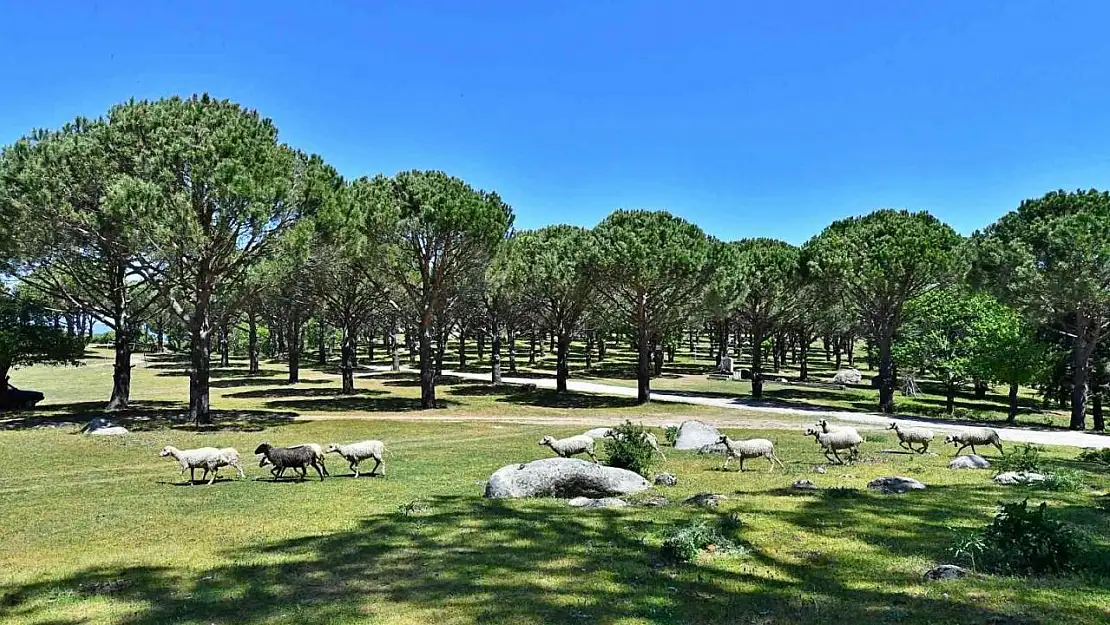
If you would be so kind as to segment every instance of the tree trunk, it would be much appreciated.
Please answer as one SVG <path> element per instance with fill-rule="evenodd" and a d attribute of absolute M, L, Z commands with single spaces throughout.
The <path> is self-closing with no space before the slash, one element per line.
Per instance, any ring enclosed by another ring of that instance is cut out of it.
<path fill-rule="evenodd" d="M 675 345 L 668 345 L 666 348 L 667 362 L 673 364 L 675 361 Z"/>
<path fill-rule="evenodd" d="M 159 320 L 156 325 L 156 345 L 158 353 L 165 353 L 165 346 L 164 321 Z"/>
<path fill-rule="evenodd" d="M 880 385 L 879 390 L 879 410 L 884 413 L 894 413 L 894 365 L 892 357 L 891 345 L 892 341 L 891 332 L 885 332 L 879 339 L 879 353 L 880 357 L 879 370 Z"/>
<path fill-rule="evenodd" d="M 294 314 L 287 337 L 288 359 L 288 379 L 289 383 L 295 383 L 299 382 L 299 364 L 302 348 L 302 329 L 301 320 Z"/>
<path fill-rule="evenodd" d="M 131 366 L 133 332 L 126 329 L 117 329 L 123 326 L 117 325 L 115 337 L 113 373 L 113 387 L 110 399 L 106 409 L 110 411 L 125 410 L 129 407 L 129 402 L 131 383 Z"/>
<path fill-rule="evenodd" d="M 258 335 L 256 314 L 252 311 L 248 311 L 247 315 L 248 321 L 248 354 L 249 362 L 248 375 L 256 375 L 260 373 Z"/>
<path fill-rule="evenodd" d="M 479 363 L 483 360 L 485 351 L 486 337 L 484 332 L 478 330 L 476 337 L 477 348 L 476 349 L 476 358 Z"/>
<path fill-rule="evenodd" d="M 467 366 L 466 341 L 466 335 L 465 331 L 460 331 L 458 342 L 458 361 L 460 370 L 464 370 Z"/>
<path fill-rule="evenodd" d="M 355 351 L 356 347 L 354 337 L 357 330 L 348 323 L 345 323 L 342 328 L 341 357 L 341 363 L 340 363 L 342 383 L 342 394 L 354 394 L 354 367 Z"/>
<path fill-rule="evenodd" d="M 414 362 L 416 359 L 416 352 L 417 350 L 414 338 L 416 335 L 417 331 L 410 327 L 405 328 L 405 338 L 406 350 L 408 355 L 408 359 L 410 363 Z"/>
<path fill-rule="evenodd" d="M 1101 432 L 1105 429 L 1102 407 L 1102 395 L 1100 391 L 1092 395 L 1092 410 L 1093 430 Z"/>
<path fill-rule="evenodd" d="M 801 348 L 799 356 L 799 363 L 800 367 L 799 378 L 802 381 L 808 381 L 808 348 Z"/>
<path fill-rule="evenodd" d="M 654 377 L 658 377 L 662 375 L 664 359 L 663 347 L 658 344 L 653 344 L 653 368 L 652 373 Z"/>
<path fill-rule="evenodd" d="M 557 392 L 563 393 L 567 391 L 567 381 L 569 377 L 569 349 L 571 338 L 569 334 L 559 334 L 556 343 L 557 362 L 556 364 Z"/>
<path fill-rule="evenodd" d="M 555 352 L 557 348 L 557 339 L 556 334 L 553 330 L 550 335 L 549 340 L 549 349 L 546 351 L 549 353 Z"/>
<path fill-rule="evenodd" d="M 849 333 L 846 340 L 846 348 L 848 364 L 849 367 L 853 368 L 855 367 L 854 358 L 854 348 L 855 338 L 853 334 Z"/>
<path fill-rule="evenodd" d="M 436 371 L 433 359 L 430 321 L 424 320 L 419 331 L 419 351 L 421 395 L 421 408 L 430 409 L 436 407 L 436 392 L 435 383 Z"/>
<path fill-rule="evenodd" d="M 752 350 L 751 368 L 752 378 L 751 382 L 753 399 L 761 399 L 763 388 L 762 364 L 763 360 L 763 353 L 762 344 L 764 337 L 762 327 L 754 326 L 751 332 Z"/>
<path fill-rule="evenodd" d="M 586 341 L 584 353 L 585 361 L 585 369 L 588 370 L 592 369 L 593 363 L 594 334 L 591 330 L 586 333 Z"/>
<path fill-rule="evenodd" d="M 373 333 L 369 333 L 366 338 L 367 340 L 367 357 L 368 363 L 373 364 L 375 357 L 375 346 Z M 356 361 L 353 365 L 357 366 L 357 344 L 354 344 Z M 352 342 L 354 342 L 354 338 L 352 338 Z"/>
<path fill-rule="evenodd" d="M 327 365 L 327 345 L 325 328 L 323 324 L 318 324 L 318 347 L 317 364 L 322 367 Z"/>
<path fill-rule="evenodd" d="M 510 326 L 507 331 L 507 335 L 509 347 L 509 369 L 510 373 L 516 373 L 517 369 L 516 368 L 516 332 L 514 327 Z"/>
<path fill-rule="evenodd" d="M 197 425 L 211 424 L 209 388 L 210 376 L 210 329 L 208 321 L 208 311 L 206 305 L 201 304 L 195 308 L 191 322 L 191 358 L 189 419 Z"/>
<path fill-rule="evenodd" d="M 399 343 L 397 335 L 397 324 L 394 322 L 391 326 L 389 332 L 390 349 L 391 357 L 391 371 L 396 372 L 400 371 L 400 360 Z"/>
<path fill-rule="evenodd" d="M 530 335 L 530 343 L 529 358 L 528 363 L 530 366 L 535 365 L 536 361 L 537 341 L 536 333 L 534 326 Z"/>
<path fill-rule="evenodd" d="M 230 351 L 229 328 L 229 322 L 226 320 L 221 320 L 219 334 L 220 366 L 225 368 L 230 366 Z"/>
<path fill-rule="evenodd" d="M 1008 396 L 1009 402 L 1009 406 L 1007 422 L 1012 424 L 1015 423 L 1018 410 L 1018 396 L 1019 386 L 1017 382 L 1011 382 L 1009 386 L 1009 392 Z"/>
<path fill-rule="evenodd" d="M 950 381 L 946 383 L 946 413 L 950 415 L 954 413 L 954 406 L 956 386 L 953 382 Z"/>
<path fill-rule="evenodd" d="M 1084 430 L 1086 422 L 1086 407 L 1088 392 L 1088 380 L 1090 368 L 1090 356 L 1092 349 L 1091 343 L 1084 329 L 1084 316 L 1080 314 L 1076 324 L 1079 329 L 1072 354 L 1073 358 L 1072 365 L 1073 369 L 1071 399 L 1071 415 L 1070 428 L 1076 430 Z"/>
<path fill-rule="evenodd" d="M 598 335 L 598 361 L 604 361 L 606 357 L 606 351 L 607 347 L 606 342 L 606 337 L 604 333 Z"/>
<path fill-rule="evenodd" d="M 439 332 L 436 343 L 435 362 L 435 373 L 437 376 L 442 374 L 444 367 L 445 354 L 448 338 L 447 330 Z"/>
<path fill-rule="evenodd" d="M 827 335 L 822 337 L 822 342 L 824 353 L 825 361 L 826 363 L 830 362 L 831 358 L 830 340 Z"/>
<path fill-rule="evenodd" d="M 771 342 L 772 362 L 773 372 L 778 373 L 780 370 L 780 339 L 776 336 L 772 336 Z"/>
<path fill-rule="evenodd" d="M 641 335 L 638 337 L 637 348 L 637 381 L 638 391 L 637 400 L 639 404 L 644 404 L 650 401 L 650 387 L 652 347 L 650 337 Z"/>
<path fill-rule="evenodd" d="M 499 323 L 494 319 L 491 325 L 491 353 L 490 357 L 491 367 L 491 383 L 496 386 L 502 384 L 501 357 L 501 331 Z"/>
<path fill-rule="evenodd" d="M 990 387 L 987 382 L 980 380 L 975 380 L 974 385 L 974 398 L 978 400 L 982 400 L 986 398 L 986 395 Z"/>
<path fill-rule="evenodd" d="M 834 349 L 835 364 L 835 368 L 837 371 L 841 370 L 842 364 L 842 359 L 843 341 L 841 336 L 837 336 L 834 340 L 833 351 Z"/>

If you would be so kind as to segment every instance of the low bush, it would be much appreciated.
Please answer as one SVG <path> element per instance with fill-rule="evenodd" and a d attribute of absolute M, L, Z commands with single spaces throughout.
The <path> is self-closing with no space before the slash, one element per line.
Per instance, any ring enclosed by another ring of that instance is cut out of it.
<path fill-rule="evenodd" d="M 642 425 L 626 422 L 612 429 L 612 436 L 605 437 L 605 448 L 608 457 L 607 461 L 608 465 L 633 471 L 647 477 L 656 459 L 654 450 L 646 436 L 647 431 Z"/>
<path fill-rule="evenodd" d="M 693 561 L 704 551 L 730 551 L 734 549 L 734 545 L 714 526 L 703 520 L 698 520 L 679 527 L 672 527 L 665 532 L 662 547 L 663 556 L 669 561 L 675 563 L 683 563 Z"/>
<path fill-rule="evenodd" d="M 664 432 L 664 436 L 666 441 L 670 446 L 674 445 L 677 439 L 679 431 L 679 427 L 674 425 L 670 425 L 665 428 Z"/>
<path fill-rule="evenodd" d="M 1017 472 L 1041 472 L 1040 455 L 1040 448 L 1034 444 L 1024 444 L 1017 447 L 994 462 L 994 466 L 999 473 L 1014 471 Z"/>
<path fill-rule="evenodd" d="M 1071 469 L 1057 469 L 1046 475 L 1043 482 L 1038 483 L 1039 487 L 1047 490 L 1071 492 L 1079 492 L 1087 489 L 1087 485 L 1081 472 Z"/>
<path fill-rule="evenodd" d="M 1099 449 L 1083 449 L 1076 459 L 1082 462 L 1086 462 L 1104 465 L 1110 465 L 1110 447 Z"/>
<path fill-rule="evenodd" d="M 1021 502 L 1003 503 L 994 520 L 982 531 L 965 537 L 959 541 L 953 551 L 956 556 L 968 561 L 972 567 L 992 573 L 1028 576 L 1052 575 L 1072 570 L 1083 551 L 1085 541 L 1072 525 L 1050 518 L 1045 502 L 1032 509 L 1028 508 L 1028 499 Z"/>

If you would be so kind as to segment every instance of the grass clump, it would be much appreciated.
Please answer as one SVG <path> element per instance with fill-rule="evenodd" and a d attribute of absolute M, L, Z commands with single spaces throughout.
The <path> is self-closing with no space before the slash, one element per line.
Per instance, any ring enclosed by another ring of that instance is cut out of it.
<path fill-rule="evenodd" d="M 665 532 L 662 547 L 663 556 L 668 561 L 674 563 L 685 563 L 693 561 L 703 552 L 707 551 L 716 552 L 730 552 L 735 550 L 735 545 L 721 533 L 719 529 L 704 520 L 695 520 L 682 525 L 670 528 Z"/>
<path fill-rule="evenodd" d="M 999 473 L 1010 472 L 1041 472 L 1041 448 L 1034 444 L 1024 444 L 1017 447 L 1012 451 L 995 461 L 994 465 Z"/>
<path fill-rule="evenodd" d="M 666 441 L 668 445 L 673 446 L 677 439 L 679 431 L 679 427 L 675 425 L 668 425 L 664 430 L 664 436 Z"/>
<path fill-rule="evenodd" d="M 1099 449 L 1085 449 L 1081 451 L 1077 458 L 1078 461 L 1110 466 L 1110 447 Z"/>
<path fill-rule="evenodd" d="M 1048 514 L 1046 502 L 1030 510 L 1027 499 L 1021 502 L 1003 503 L 993 521 L 984 530 L 964 538 L 953 551 L 956 555 L 969 561 L 972 566 L 986 572 L 1024 576 L 1044 576 L 1072 571 L 1083 549 L 1083 536 L 1071 525 L 1053 518 Z"/>
<path fill-rule="evenodd" d="M 647 438 L 647 432 L 644 426 L 626 420 L 623 424 L 616 426 L 606 439 L 607 464 L 611 466 L 626 469 L 647 477 L 657 458 L 654 449 Z"/>
<path fill-rule="evenodd" d="M 1073 469 L 1057 469 L 1046 475 L 1044 481 L 1039 483 L 1038 486 L 1043 489 L 1066 492 L 1080 492 L 1086 490 L 1087 486 L 1082 473 Z"/>

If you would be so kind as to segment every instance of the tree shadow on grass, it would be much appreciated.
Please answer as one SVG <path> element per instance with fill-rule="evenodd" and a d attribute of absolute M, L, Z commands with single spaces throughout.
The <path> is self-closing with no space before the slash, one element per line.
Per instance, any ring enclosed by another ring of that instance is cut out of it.
<path fill-rule="evenodd" d="M 290 383 L 286 378 L 273 376 L 265 377 L 250 376 L 250 377 L 220 379 L 210 381 L 209 388 L 230 388 L 264 386 L 280 386 L 287 387 L 295 385 L 313 385 L 336 384 L 336 380 L 318 379 L 302 379 L 295 383 Z"/>
<path fill-rule="evenodd" d="M 341 387 L 317 388 L 305 388 L 283 387 L 267 389 L 242 391 L 226 394 L 225 397 L 241 399 L 274 398 L 292 398 L 303 397 L 307 398 L 318 397 L 354 397 L 374 395 L 385 395 L 386 391 L 366 389 L 356 389 L 354 394 L 343 394 Z"/>
<path fill-rule="evenodd" d="M 56 596 L 78 603 L 105 598 L 130 605 L 117 622 L 123 625 L 158 625 L 169 622 L 300 623 L 362 622 L 395 617 L 402 608 L 414 622 L 539 623 L 576 623 L 589 622 L 827 624 L 851 615 L 851 622 L 868 625 L 891 622 L 969 624 L 1010 623 L 1023 606 L 1007 606 L 1007 613 L 981 607 L 973 598 L 962 601 L 920 591 L 918 578 L 909 592 L 894 589 L 907 579 L 889 579 L 890 570 L 862 570 L 847 563 L 828 562 L 823 566 L 775 557 L 753 548 L 747 556 L 718 556 L 700 564 L 664 566 L 657 548 L 643 541 L 664 529 L 632 511 L 581 511 L 558 505 L 483 500 L 476 497 L 434 497 L 409 510 L 373 513 L 351 530 L 265 542 L 225 552 L 220 564 L 208 567 L 96 566 L 60 578 L 0 586 L 0 618 L 34 619 L 57 607 Z M 1062 601 L 1046 610 L 1073 623 L 1091 622 L 1090 608 Z M 673 522 L 714 518 L 714 514 L 691 508 L 674 511 Z M 751 564 L 726 567 L 728 557 L 745 559 Z M 742 526 L 729 536 L 743 545 Z"/>
<path fill-rule="evenodd" d="M 188 417 L 188 405 L 180 402 L 158 401 L 133 401 L 129 409 L 111 412 L 105 410 L 107 401 L 90 401 L 61 404 L 48 404 L 32 413 L 21 413 L 16 417 L 0 420 L 0 430 L 19 430 L 61 427 L 72 428 L 76 432 L 94 418 L 102 417 L 133 432 L 151 431 L 167 428 L 190 431 L 258 431 L 266 428 L 293 423 L 297 414 L 293 412 L 282 412 L 267 410 L 211 410 L 212 424 L 196 426 Z"/>
<path fill-rule="evenodd" d="M 572 392 L 560 393 L 552 389 L 537 389 L 533 391 L 522 391 L 510 393 L 496 401 L 501 402 L 548 408 L 583 409 L 615 409 L 632 407 L 638 405 L 637 398 Z"/>
<path fill-rule="evenodd" d="M 397 377 L 383 382 L 383 385 L 395 387 L 420 387 L 420 382 L 419 375 L 412 377 Z M 447 386 L 465 383 L 464 379 L 457 376 L 447 375 L 439 375 L 436 379 L 436 386 Z"/>
<path fill-rule="evenodd" d="M 273 409 L 302 411 L 307 412 L 406 412 L 423 410 L 419 398 L 414 398 L 390 396 L 383 397 L 357 396 L 341 396 L 310 399 L 278 399 L 266 401 L 266 406 Z M 437 399 L 437 408 L 444 408 L 458 405 L 458 402 L 442 399 Z"/>

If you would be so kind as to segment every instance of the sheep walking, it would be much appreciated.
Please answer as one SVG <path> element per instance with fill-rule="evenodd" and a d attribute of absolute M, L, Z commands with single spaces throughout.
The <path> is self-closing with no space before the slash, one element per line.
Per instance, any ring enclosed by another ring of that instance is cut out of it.
<path fill-rule="evenodd" d="M 906 427 L 892 421 L 888 428 L 895 431 L 899 439 L 899 445 L 904 448 L 916 453 L 923 454 L 927 451 L 930 443 L 934 438 L 934 433 L 931 429 L 919 427 Z M 919 444 L 921 448 L 914 448 L 913 443 Z"/>
<path fill-rule="evenodd" d="M 322 472 L 324 476 L 331 476 L 325 464 L 325 453 L 319 444 L 313 443 L 302 443 L 304 444 L 290 445 L 286 447 L 290 449 L 295 449 L 303 447 L 311 449 L 315 455 L 316 464 L 319 464 L 318 469 Z M 275 478 L 280 478 L 284 473 L 284 469 L 280 470 L 274 466 L 271 471 Z M 263 467 L 273 464 L 264 456 L 260 461 L 259 466 Z"/>
<path fill-rule="evenodd" d="M 326 452 L 339 454 L 347 460 L 355 478 L 360 477 L 359 464 L 362 460 L 374 459 L 376 464 L 370 473 L 371 477 L 376 475 L 380 466 L 382 470 L 382 475 L 385 476 L 384 459 L 385 448 L 383 441 L 373 440 L 366 440 L 359 442 L 345 445 L 329 444 Z"/>
<path fill-rule="evenodd" d="M 751 439 L 735 441 L 726 436 L 722 435 L 717 442 L 725 446 L 725 461 L 722 469 L 727 470 L 729 462 L 732 458 L 739 458 L 740 472 L 744 472 L 744 460 L 749 458 L 765 457 L 770 461 L 772 473 L 776 462 L 785 470 L 785 466 L 774 452 L 774 446 L 772 442 L 766 439 Z"/>
<path fill-rule="evenodd" d="M 200 467 L 204 470 L 201 481 L 205 480 L 211 474 L 207 484 L 211 485 L 218 475 L 218 468 L 225 466 L 230 466 L 236 469 L 240 478 L 246 477 L 239 463 L 239 453 L 233 448 L 223 448 L 219 449 L 211 447 L 183 450 L 167 445 L 160 452 L 160 457 L 172 456 L 179 463 L 181 468 L 179 475 L 184 473 L 187 468 L 190 472 L 190 485 L 195 483 L 195 469 Z"/>
<path fill-rule="evenodd" d="M 840 428 L 826 432 L 819 427 L 806 427 L 805 434 L 809 436 L 814 436 L 815 440 L 822 446 L 826 459 L 830 462 L 845 463 L 839 455 L 838 450 L 848 450 L 851 458 L 858 455 L 863 439 L 854 428 Z"/>
<path fill-rule="evenodd" d="M 585 453 L 596 463 L 598 463 L 595 453 L 595 444 L 593 439 L 587 436 L 581 435 L 577 435 L 562 439 L 556 439 L 551 436 L 546 436 L 538 442 L 539 445 L 549 447 L 554 453 L 560 457 L 567 458 L 579 454 Z"/>
<path fill-rule="evenodd" d="M 999 435 L 995 430 L 988 428 L 972 428 L 953 432 L 947 435 L 944 440 L 945 444 L 951 443 L 958 448 L 955 455 L 959 455 L 966 448 L 970 446 L 973 454 L 977 453 L 975 447 L 977 445 L 992 445 L 996 447 L 1000 453 L 1004 453 Z"/>
<path fill-rule="evenodd" d="M 652 447 L 653 451 L 661 457 L 662 461 L 666 462 L 666 457 L 659 445 L 656 435 L 650 432 L 645 431 L 643 434 L 644 440 Z M 618 438 L 618 434 L 615 430 L 609 429 L 603 436 L 616 440 Z"/>
<path fill-rule="evenodd" d="M 299 477 L 302 481 L 306 478 L 308 465 L 317 469 L 321 482 L 324 478 L 324 474 L 317 461 L 315 451 L 308 446 L 288 447 L 276 447 L 264 442 L 257 447 L 254 453 L 265 456 L 260 462 L 261 467 L 266 461 L 273 466 L 272 472 L 275 481 L 283 474 L 285 469 L 292 468 L 295 472 L 299 471 Z"/>

